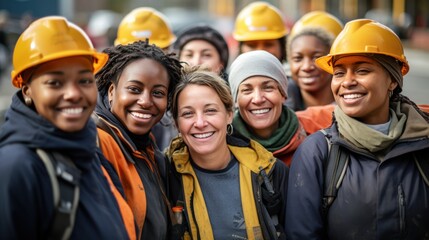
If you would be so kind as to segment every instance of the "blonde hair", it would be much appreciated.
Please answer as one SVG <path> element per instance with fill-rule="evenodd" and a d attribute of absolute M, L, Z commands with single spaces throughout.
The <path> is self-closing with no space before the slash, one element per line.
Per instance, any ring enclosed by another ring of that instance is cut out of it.
<path fill-rule="evenodd" d="M 194 67 L 184 67 L 183 74 L 183 78 L 177 85 L 175 89 L 172 97 L 171 108 L 171 112 L 175 121 L 177 121 L 178 115 L 178 98 L 180 94 L 187 86 L 192 85 L 206 86 L 214 90 L 217 94 L 228 112 L 233 112 L 233 101 L 230 89 L 226 82 L 220 76 L 213 72 L 203 68 L 196 66 Z"/>

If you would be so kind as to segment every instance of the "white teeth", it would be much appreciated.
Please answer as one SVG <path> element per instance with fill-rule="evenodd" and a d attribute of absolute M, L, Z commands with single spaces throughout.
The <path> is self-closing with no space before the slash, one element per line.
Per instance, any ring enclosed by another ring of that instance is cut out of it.
<path fill-rule="evenodd" d="M 300 78 L 300 79 L 304 84 L 308 84 L 314 82 L 315 80 L 315 78 L 313 77 L 308 77 L 306 78 Z"/>
<path fill-rule="evenodd" d="M 215 133 L 211 132 L 209 133 L 197 134 L 193 134 L 194 137 L 197 138 L 201 139 L 209 137 L 213 135 Z"/>
<path fill-rule="evenodd" d="M 64 108 L 66 109 L 62 109 L 62 113 L 63 112 L 67 114 L 79 114 L 83 112 L 83 108 Z"/>
<path fill-rule="evenodd" d="M 344 97 L 342 98 L 349 99 L 353 99 L 358 98 L 363 96 L 363 94 L 347 94 L 342 96 Z"/>
<path fill-rule="evenodd" d="M 150 114 L 144 114 L 135 112 L 131 112 L 131 116 L 132 115 L 135 117 L 144 119 L 148 119 L 152 117 L 152 115 Z"/>
<path fill-rule="evenodd" d="M 251 112 L 254 114 L 261 114 L 269 112 L 271 110 L 268 108 L 264 109 L 252 110 Z"/>

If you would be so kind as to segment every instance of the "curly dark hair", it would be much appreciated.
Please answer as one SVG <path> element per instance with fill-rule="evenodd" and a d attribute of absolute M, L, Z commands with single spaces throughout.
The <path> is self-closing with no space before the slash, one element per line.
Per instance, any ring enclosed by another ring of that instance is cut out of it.
<path fill-rule="evenodd" d="M 177 58 L 174 53 L 164 53 L 162 49 L 152 44 L 149 44 L 148 40 L 144 41 L 138 41 L 125 45 L 120 45 L 109 47 L 103 50 L 103 52 L 109 55 L 109 59 L 103 68 L 95 74 L 98 89 L 101 95 L 106 95 L 111 84 L 115 84 L 117 86 L 119 78 L 125 68 L 130 63 L 140 59 L 152 59 L 163 65 L 167 72 L 169 81 L 168 94 L 168 109 L 170 108 L 171 96 L 177 84 L 182 79 L 182 66 L 180 62 Z"/>

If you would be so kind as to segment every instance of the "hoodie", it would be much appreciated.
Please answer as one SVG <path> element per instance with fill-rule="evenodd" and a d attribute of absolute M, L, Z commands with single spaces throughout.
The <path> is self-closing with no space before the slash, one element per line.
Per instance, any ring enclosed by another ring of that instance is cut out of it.
<path fill-rule="evenodd" d="M 74 228 L 71 235 L 71 239 L 128 239 L 128 235 L 125 229 L 118 205 L 110 189 L 109 183 L 103 174 L 100 161 L 103 157 L 96 145 L 96 127 L 91 119 L 81 131 L 69 133 L 60 130 L 33 110 L 24 104 L 21 92 L 17 92 L 13 97 L 10 108 L 6 113 L 6 120 L 0 131 L 0 239 L 47 239 L 49 230 L 52 223 L 55 209 L 54 207 L 51 183 L 45 167 L 35 151 L 36 148 L 41 148 L 47 151 L 58 151 L 69 157 L 81 172 L 81 177 L 79 182 L 80 192 L 79 201 L 75 219 Z"/>

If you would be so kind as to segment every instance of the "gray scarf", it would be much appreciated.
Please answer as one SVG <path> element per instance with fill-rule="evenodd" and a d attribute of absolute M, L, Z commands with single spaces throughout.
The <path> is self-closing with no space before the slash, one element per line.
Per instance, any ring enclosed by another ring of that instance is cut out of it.
<path fill-rule="evenodd" d="M 348 116 L 337 106 L 336 106 L 334 111 L 335 117 L 338 123 L 338 130 L 345 139 L 357 147 L 363 149 L 365 149 L 373 153 L 376 153 L 389 148 L 393 142 L 399 139 L 406 139 L 424 137 L 429 137 L 429 125 L 423 117 L 410 104 L 397 102 L 391 104 L 390 112 L 391 120 L 388 136 L 367 126 L 363 123 L 353 118 Z"/>
<path fill-rule="evenodd" d="M 391 119 L 391 123 L 389 129 L 389 134 L 387 135 L 384 134 L 367 126 L 363 123 L 353 118 L 348 116 L 337 106 L 336 106 L 334 111 L 335 117 L 338 123 L 338 130 L 342 135 L 346 139 L 358 148 L 365 149 L 373 153 L 378 152 L 387 148 L 396 140 L 401 136 L 404 125 L 407 119 L 406 115 L 401 113 L 397 116 L 394 111 L 390 108 Z"/>

